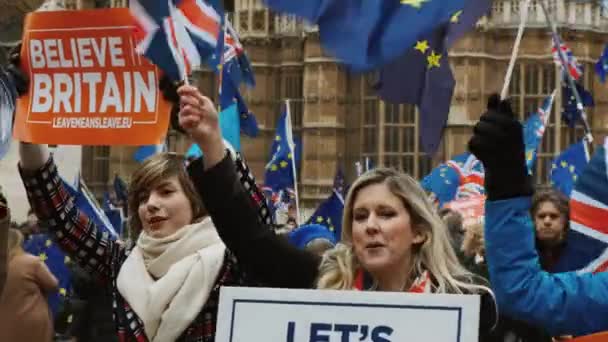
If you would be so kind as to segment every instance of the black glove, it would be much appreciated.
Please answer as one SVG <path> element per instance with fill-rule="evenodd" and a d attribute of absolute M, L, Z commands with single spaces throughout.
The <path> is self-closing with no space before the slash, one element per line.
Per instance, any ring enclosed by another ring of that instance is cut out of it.
<path fill-rule="evenodd" d="M 489 98 L 487 112 L 483 114 L 474 128 L 474 134 L 469 143 L 469 150 L 483 163 L 485 171 L 485 187 L 488 200 L 496 200 L 533 195 L 532 180 L 528 173 L 526 164 L 522 125 L 517 119 L 511 108 L 510 104 L 507 100 L 501 101 L 496 93 Z"/>
<path fill-rule="evenodd" d="M 20 60 L 21 44 L 19 44 L 10 50 L 9 55 L 9 63 L 5 69 L 9 77 L 10 77 L 14 84 L 18 95 L 20 96 L 28 91 L 29 83 L 29 79 L 27 75 L 20 70 Z"/>

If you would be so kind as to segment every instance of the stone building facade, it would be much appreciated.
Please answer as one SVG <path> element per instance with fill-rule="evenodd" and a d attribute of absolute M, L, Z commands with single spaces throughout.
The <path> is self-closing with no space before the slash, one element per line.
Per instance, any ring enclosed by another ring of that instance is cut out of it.
<path fill-rule="evenodd" d="M 419 116 L 414 106 L 383 103 L 374 93 L 375 74 L 353 74 L 322 50 L 317 30 L 292 17 L 278 15 L 267 9 L 260 0 L 235 0 L 228 4 L 230 18 L 240 35 L 254 68 L 257 84 L 254 89 L 243 89 L 243 94 L 260 125 L 260 136 L 255 139 L 243 138 L 244 153 L 261 183 L 282 101 L 290 99 L 295 134 L 303 139 L 302 166 L 298 174 L 301 206 L 309 212 L 329 193 L 336 168 L 343 167 L 349 182 L 355 178 L 354 162 L 370 158 L 375 165 L 392 166 L 409 173 L 416 178 L 424 176 L 434 165 L 464 151 L 473 126 L 484 108 L 488 95 L 501 90 L 520 18 L 522 0 L 495 0 L 490 15 L 482 19 L 475 30 L 463 38 L 451 49 L 449 59 L 457 82 L 448 123 L 440 149 L 435 156 L 427 156 L 419 149 Z M 523 119 L 536 110 L 544 98 L 557 88 L 557 96 L 537 164 L 537 182 L 546 182 L 551 158 L 582 136 L 582 130 L 568 128 L 559 119 L 561 108 L 561 93 L 557 68 L 552 59 L 549 30 L 538 0 L 531 0 L 530 13 L 510 87 L 510 93 L 515 109 Z M 594 93 L 596 106 L 588 112 L 596 143 L 601 142 L 608 131 L 608 119 L 603 114 L 608 108 L 608 91 L 593 73 L 593 66 L 608 41 L 608 23 L 596 1 L 546 0 L 560 33 L 584 67 L 584 85 Z M 83 174 L 89 185 L 100 194 L 116 172 L 127 178 L 136 166 L 132 158 L 134 147 L 85 147 L 83 153 Z M 104 6 L 127 7 L 127 0 L 66 0 L 72 8 Z M 186 151 L 190 142 L 172 131 L 168 137 L 169 149 L 180 153 Z M 200 85 L 204 92 L 217 98 L 217 80 L 209 71 Z"/>

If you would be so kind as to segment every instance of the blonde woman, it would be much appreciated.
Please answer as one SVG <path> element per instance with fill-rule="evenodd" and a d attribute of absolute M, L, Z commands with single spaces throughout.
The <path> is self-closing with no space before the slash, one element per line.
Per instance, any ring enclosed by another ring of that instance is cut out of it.
<path fill-rule="evenodd" d="M 474 276 L 460 265 L 450 244 L 446 228 L 417 182 L 410 177 L 392 170 L 381 168 L 366 173 L 353 184 L 346 199 L 343 223 L 342 242 L 321 257 L 291 246 L 256 218 L 254 207 L 238 183 L 239 177 L 223 146 L 217 114 L 211 101 L 193 87 L 183 86 L 178 91 L 181 98 L 180 124 L 200 146 L 206 158 L 205 173 L 193 176 L 206 206 L 221 237 L 243 266 L 266 284 L 277 287 L 418 292 L 482 294 L 482 302 L 480 331 L 481 341 L 489 333 L 496 320 L 495 306 L 487 288 L 476 284 Z"/>
<path fill-rule="evenodd" d="M 28 254 L 22 249 L 23 235 L 17 230 L 9 228 L 8 237 L 8 272 L 6 284 L 0 300 L 0 341 L 47 342 L 51 341 L 53 337 L 53 323 L 47 300 L 47 293 L 57 289 L 58 282 L 40 258 Z"/>

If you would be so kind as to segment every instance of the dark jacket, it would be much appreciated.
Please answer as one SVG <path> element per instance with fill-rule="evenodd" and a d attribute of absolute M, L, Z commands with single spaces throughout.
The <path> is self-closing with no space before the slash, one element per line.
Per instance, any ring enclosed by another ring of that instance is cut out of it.
<path fill-rule="evenodd" d="M 221 162 L 201 174 L 191 174 L 197 188 L 201 190 L 203 201 L 211 216 L 221 237 L 227 246 L 235 255 L 247 272 L 253 274 L 267 286 L 287 288 L 314 288 L 316 280 L 319 274 L 320 258 L 312 253 L 295 248 L 284 239 L 277 236 L 268 225 L 262 224 L 257 218 L 255 207 L 240 184 L 234 165 L 227 155 Z M 481 295 L 480 332 L 480 341 L 490 341 L 487 338 L 496 321 L 496 307 L 490 294 Z"/>
<path fill-rule="evenodd" d="M 121 267 L 133 246 L 117 244 L 107 233 L 101 232 L 89 217 L 74 206 L 74 202 L 58 173 L 52 158 L 49 158 L 48 162 L 40 169 L 35 172 L 24 172 L 20 169 L 30 204 L 41 223 L 53 233 L 57 242 L 65 252 L 99 282 L 111 296 L 116 334 L 121 342 L 133 341 L 140 342 L 149 340 L 145 336 L 143 323 L 118 291 L 116 281 Z M 221 286 L 252 286 L 254 282 L 244 274 L 231 253 L 227 250 L 224 263 L 220 271 L 214 287 L 203 309 L 178 340 L 180 342 L 212 342 L 215 338 L 219 292 Z M 193 169 L 202 173 L 202 163 L 197 163 Z"/>

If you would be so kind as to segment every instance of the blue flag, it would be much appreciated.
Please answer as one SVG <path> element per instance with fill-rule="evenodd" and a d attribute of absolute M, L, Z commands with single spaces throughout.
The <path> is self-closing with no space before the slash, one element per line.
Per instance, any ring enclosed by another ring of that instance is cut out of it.
<path fill-rule="evenodd" d="M 342 224 L 342 219 L 344 207 L 345 183 L 344 175 L 341 169 L 339 169 L 336 174 L 331 194 L 327 199 L 322 202 L 311 216 L 307 222 L 307 224 L 312 224 L 324 226 L 335 235 L 335 241 L 341 240 Z"/>
<path fill-rule="evenodd" d="M 308 223 L 298 227 L 289 233 L 288 234 L 288 239 L 289 243 L 295 246 L 300 249 L 305 249 L 308 244 L 309 243 L 316 239 L 323 239 L 328 241 L 335 246 L 337 240 L 333 232 L 329 230 L 326 226 L 317 224 L 312 224 Z"/>
<path fill-rule="evenodd" d="M 71 273 L 68 267 L 70 260 L 48 234 L 37 234 L 32 236 L 24 242 L 24 250 L 28 253 L 39 257 L 46 265 L 54 276 L 58 279 L 59 287 L 57 291 L 50 293 L 47 299 L 53 315 L 57 314 L 61 304 L 72 290 Z"/>
<path fill-rule="evenodd" d="M 605 272 L 608 267 L 608 235 L 606 231 L 606 218 L 608 214 L 608 181 L 606 165 L 607 140 L 603 145 L 597 147 L 589 163 L 585 166 L 577 180 L 570 196 L 570 229 L 568 233 L 566 243 L 558 262 L 552 272 L 563 272 L 576 270 L 580 272 Z"/>
<path fill-rule="evenodd" d="M 564 85 L 562 88 L 562 120 L 566 123 L 571 127 L 574 127 L 576 123 L 580 118 L 580 112 L 577 108 L 577 102 L 575 97 L 570 87 Z M 579 94 L 581 98 L 582 103 L 584 107 L 594 107 L 594 100 L 592 94 L 588 91 L 581 85 L 578 83 L 576 83 L 576 87 Z"/>
<path fill-rule="evenodd" d="M 105 232 L 116 239 L 119 229 L 115 229 L 101 207 L 95 199 L 93 194 L 89 191 L 81 177 L 79 176 L 75 187 L 73 187 L 66 182 L 64 182 L 68 191 L 74 198 L 74 203 L 77 208 L 92 220 L 101 232 Z"/>
<path fill-rule="evenodd" d="M 135 152 L 133 156 L 134 160 L 140 163 L 144 162 L 147 159 L 152 156 L 165 151 L 166 149 L 166 145 L 164 144 L 161 144 L 157 145 L 148 145 L 140 146 Z"/>
<path fill-rule="evenodd" d="M 405 54 L 382 68 L 380 74 L 380 78 L 377 88 L 379 96 L 385 101 L 393 103 L 406 103 L 418 106 L 420 113 L 420 138 L 422 150 L 431 155 L 435 153 L 439 145 L 448 116 L 455 84 L 453 74 L 448 61 L 448 49 L 457 39 L 470 30 L 481 16 L 489 11 L 492 1 L 484 0 L 468 0 L 465 9 L 455 12 L 450 21 L 421 36 L 417 41 L 408 45 Z"/>
<path fill-rule="evenodd" d="M 542 140 L 551 111 L 555 95 L 554 91 L 550 96 L 544 99 L 543 103 L 536 113 L 531 115 L 523 126 L 527 168 L 529 173 L 532 174 L 533 169 L 536 158 L 538 148 L 541 144 Z"/>
<path fill-rule="evenodd" d="M 274 192 L 278 192 L 284 189 L 294 189 L 295 180 L 293 163 L 302 158 L 296 149 L 292 134 L 291 120 L 289 116 L 289 108 L 286 106 L 278 121 L 275 133 L 275 138 L 272 145 L 270 160 L 266 166 L 265 179 L 265 185 Z"/>
<path fill-rule="evenodd" d="M 585 142 L 581 141 L 569 147 L 553 160 L 550 173 L 551 184 L 557 189 L 567 196 L 570 196 L 576 182 L 587 164 Z"/>
<path fill-rule="evenodd" d="M 458 174 L 455 169 L 444 163 L 436 167 L 426 176 L 421 180 L 421 185 L 424 190 L 431 193 L 434 198 L 438 201 L 439 207 L 443 207 L 443 205 L 454 200 L 456 197 L 459 185 L 459 179 Z"/>
<path fill-rule="evenodd" d="M 126 222 L 125 216 L 122 210 L 122 208 L 115 205 L 112 200 L 108 191 L 104 193 L 103 205 L 102 209 L 110 222 L 120 237 L 123 234 Z"/>
<path fill-rule="evenodd" d="M 369 70 L 391 61 L 400 56 L 422 35 L 449 21 L 464 8 L 468 1 L 464 0 L 452 0 L 448 1 L 432 0 L 316 0 L 304 1 L 282 0 L 265 0 L 269 7 L 275 11 L 293 14 L 319 26 L 320 44 L 354 70 Z"/>
<path fill-rule="evenodd" d="M 599 77 L 602 83 L 605 83 L 606 79 L 606 76 L 608 72 L 608 45 L 606 45 L 601 56 L 599 58 L 595 65 L 595 71 L 596 73 Z"/>

